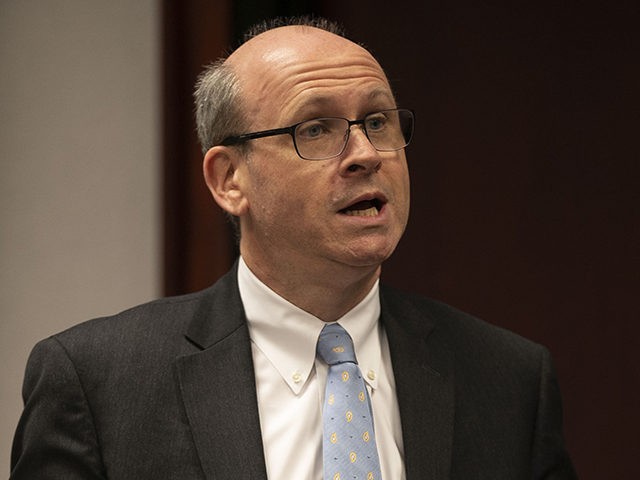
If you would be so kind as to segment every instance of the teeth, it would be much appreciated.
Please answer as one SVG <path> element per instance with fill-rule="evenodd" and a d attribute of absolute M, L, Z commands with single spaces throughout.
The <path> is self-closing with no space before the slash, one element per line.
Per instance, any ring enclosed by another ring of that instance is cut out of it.
<path fill-rule="evenodd" d="M 349 216 L 375 216 L 378 214 L 378 210 L 374 207 L 370 207 L 370 208 L 362 210 L 347 210 L 346 209 L 345 214 Z"/>

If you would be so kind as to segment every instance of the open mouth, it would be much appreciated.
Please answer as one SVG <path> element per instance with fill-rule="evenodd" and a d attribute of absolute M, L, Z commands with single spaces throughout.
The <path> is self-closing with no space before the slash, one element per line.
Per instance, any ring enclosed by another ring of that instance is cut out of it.
<path fill-rule="evenodd" d="M 375 216 L 379 213 L 382 208 L 384 204 L 380 199 L 374 198 L 375 199 L 365 200 L 359 201 L 341 210 L 340 209 L 340 213 L 350 216 L 355 216 L 370 217 Z"/>

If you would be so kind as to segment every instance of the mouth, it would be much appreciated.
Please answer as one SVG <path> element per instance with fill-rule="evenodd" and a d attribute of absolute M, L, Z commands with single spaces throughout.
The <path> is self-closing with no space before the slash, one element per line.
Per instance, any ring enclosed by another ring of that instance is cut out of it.
<path fill-rule="evenodd" d="M 377 216 L 384 206 L 386 202 L 384 199 L 375 197 L 375 198 L 359 200 L 343 209 L 339 210 L 339 213 L 349 216 L 370 217 Z"/>

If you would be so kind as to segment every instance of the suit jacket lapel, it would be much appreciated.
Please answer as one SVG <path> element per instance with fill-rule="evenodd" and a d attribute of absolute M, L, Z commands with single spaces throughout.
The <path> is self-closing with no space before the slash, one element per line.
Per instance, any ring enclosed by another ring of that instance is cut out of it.
<path fill-rule="evenodd" d="M 206 478 L 211 479 L 243 478 L 266 479 L 266 473 L 258 411 L 250 339 L 237 286 L 236 267 L 211 288 L 189 327 L 186 337 L 194 346 L 195 353 L 178 358 L 175 364 L 177 380 L 187 416 Z"/>
<path fill-rule="evenodd" d="M 408 480 L 428 478 L 433 480 L 449 478 L 453 437 L 454 407 L 454 381 L 453 354 L 439 342 L 434 341 L 438 333 L 432 320 L 425 313 L 424 309 L 418 309 L 403 296 L 383 287 L 381 291 L 382 320 L 388 337 L 400 411 L 403 435 L 406 474 Z"/>
<path fill-rule="evenodd" d="M 186 338 L 193 345 L 194 353 L 178 358 L 174 364 L 179 389 L 206 479 L 242 478 L 267 479 L 256 395 L 254 372 L 249 334 L 237 285 L 237 266 L 210 289 L 204 298 L 189 327 Z M 388 336 L 402 424 L 407 480 L 427 478 L 436 480 L 449 478 L 453 435 L 454 401 L 453 355 L 442 343 L 434 341 L 438 334 L 432 319 L 403 296 L 383 287 L 381 291 L 382 321 Z"/>

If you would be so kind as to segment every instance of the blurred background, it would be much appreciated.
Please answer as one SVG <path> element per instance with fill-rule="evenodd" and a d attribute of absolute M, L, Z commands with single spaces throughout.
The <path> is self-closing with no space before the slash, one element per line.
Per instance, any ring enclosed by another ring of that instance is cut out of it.
<path fill-rule="evenodd" d="M 26 360 L 35 341 L 88 318 L 108 314 L 159 296 L 183 293 L 206 287 L 228 269 L 236 255 L 231 229 L 211 199 L 201 178 L 201 154 L 195 138 L 191 92 L 201 67 L 231 49 L 246 26 L 276 15 L 316 14 L 340 21 L 353 39 L 366 45 L 386 69 L 401 105 L 416 110 L 417 132 L 408 152 L 412 181 L 412 210 L 409 228 L 396 253 L 383 269 L 384 282 L 444 301 L 547 346 L 555 359 L 564 400 L 566 441 L 581 479 L 640 479 L 637 460 L 640 394 L 638 297 L 640 284 L 639 183 L 640 69 L 639 4 L 623 0 L 606 6 L 580 2 L 539 2 L 522 6 L 507 2 L 395 2 L 378 0 L 248 1 L 3 0 L 0 4 L 0 163 L 0 360 L 3 364 L 0 397 L 0 471 L 8 472 L 11 440 L 21 409 L 20 388 Z"/>

